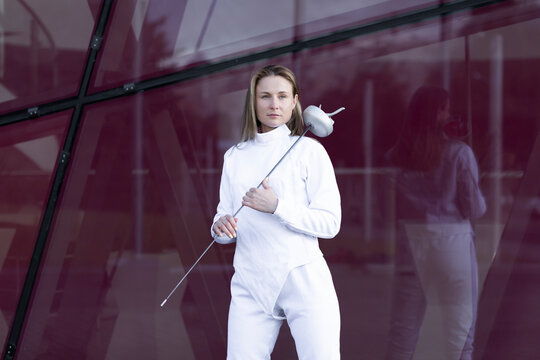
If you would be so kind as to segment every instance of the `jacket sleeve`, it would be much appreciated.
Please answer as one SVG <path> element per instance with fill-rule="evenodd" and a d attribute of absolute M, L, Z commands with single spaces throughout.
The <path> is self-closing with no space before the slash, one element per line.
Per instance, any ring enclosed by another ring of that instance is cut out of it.
<path fill-rule="evenodd" d="M 341 203 L 339 190 L 337 184 L 333 166 L 329 157 L 323 146 L 317 142 L 311 140 L 313 147 L 302 156 L 306 163 L 306 171 L 307 175 L 305 180 L 308 205 L 302 204 L 294 203 L 286 199 L 278 198 L 278 204 L 274 214 L 279 218 L 280 222 L 292 230 L 308 235 L 320 238 L 333 238 L 339 232 L 341 221 Z"/>
<path fill-rule="evenodd" d="M 466 218 L 474 219 L 482 216 L 486 211 L 486 205 L 484 197 L 479 187 L 479 178 L 477 162 L 471 149 L 467 145 L 459 155 L 457 165 L 457 201 L 460 212 Z"/>
<path fill-rule="evenodd" d="M 213 230 L 213 226 L 216 221 L 222 216 L 228 214 L 232 215 L 234 210 L 232 208 L 233 204 L 232 199 L 230 178 L 229 169 L 229 164 L 228 160 L 230 153 L 233 149 L 229 149 L 224 156 L 224 160 L 220 184 L 219 195 L 220 200 L 217 207 L 217 211 L 215 215 L 210 229 L 211 235 L 215 241 L 221 244 L 228 244 L 236 242 L 236 238 L 231 239 L 227 236 L 223 234 L 223 236 L 218 236 Z"/>

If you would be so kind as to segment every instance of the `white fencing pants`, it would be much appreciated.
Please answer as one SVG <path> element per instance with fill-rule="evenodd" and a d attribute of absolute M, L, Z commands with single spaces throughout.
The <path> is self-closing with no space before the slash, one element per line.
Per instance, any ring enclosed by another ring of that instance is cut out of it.
<path fill-rule="evenodd" d="M 400 263 L 398 268 L 410 269 L 403 274 L 397 273 L 394 279 L 390 337 L 386 360 L 420 360 L 429 359 L 452 360 L 471 360 L 473 356 L 474 337 L 477 312 L 478 290 L 478 270 L 473 235 L 468 224 L 435 224 L 421 225 L 409 224 L 404 226 L 405 232 L 400 232 Z"/>
<path fill-rule="evenodd" d="M 312 262 L 294 269 L 290 272 L 276 303 L 276 310 L 284 315 L 287 321 L 294 339 L 299 360 L 340 360 L 340 319 L 339 306 L 331 275 L 325 260 L 322 257 Z M 237 277 L 233 276 L 231 283 L 231 290 L 232 298 L 229 312 L 227 360 L 257 360 L 270 359 L 283 319 L 266 314 L 244 286 L 239 282 Z"/>

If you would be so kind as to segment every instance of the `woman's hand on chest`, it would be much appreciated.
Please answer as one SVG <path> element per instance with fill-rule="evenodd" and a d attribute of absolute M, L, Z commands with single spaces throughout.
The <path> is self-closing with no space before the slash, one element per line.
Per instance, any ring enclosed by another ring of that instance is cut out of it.
<path fill-rule="evenodd" d="M 278 203 L 278 199 L 273 190 L 268 184 L 268 177 L 262 181 L 262 188 L 251 188 L 244 196 L 242 200 L 243 205 L 262 212 L 270 213 L 274 213 L 277 207 Z"/>

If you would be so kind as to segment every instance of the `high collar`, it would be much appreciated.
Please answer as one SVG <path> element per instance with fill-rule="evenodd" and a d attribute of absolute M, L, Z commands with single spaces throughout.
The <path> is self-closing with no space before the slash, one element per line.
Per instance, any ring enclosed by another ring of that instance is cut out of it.
<path fill-rule="evenodd" d="M 255 136 L 254 141 L 257 143 L 268 143 L 276 141 L 287 136 L 291 133 L 290 129 L 288 128 L 286 124 L 283 124 L 273 130 L 263 133 L 257 133 Z"/>

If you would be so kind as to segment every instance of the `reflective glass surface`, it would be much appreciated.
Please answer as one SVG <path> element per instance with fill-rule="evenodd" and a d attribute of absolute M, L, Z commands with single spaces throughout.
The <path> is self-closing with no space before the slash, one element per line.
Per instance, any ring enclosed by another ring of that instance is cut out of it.
<path fill-rule="evenodd" d="M 335 260 L 333 272 L 343 315 L 343 354 L 361 354 L 360 358 L 387 359 L 506 359 L 522 353 L 531 358 L 539 355 L 531 337 L 540 330 L 526 314 L 537 311 L 530 305 L 540 295 L 531 281 L 539 279 L 540 271 L 534 253 L 538 223 L 538 149 L 540 125 L 537 118 L 538 72 L 536 67 L 540 54 L 531 37 L 521 35 L 539 33 L 538 4 L 525 4 L 521 8 L 502 6 L 470 12 L 352 40 L 346 45 L 342 44 L 299 54 L 297 66 L 303 77 L 300 83 L 309 90 L 307 103 L 327 104 L 329 111 L 343 105 L 348 109 L 337 117 L 333 136 L 323 140 L 335 164 L 343 200 L 344 219 L 337 241 L 323 243 L 329 261 Z M 438 121 L 427 127 L 425 116 L 441 88 L 449 93 L 448 114 L 432 112 L 432 119 Z M 507 334 L 508 324 L 515 331 L 525 323 L 530 331 L 527 335 Z M 432 138 L 438 126 L 445 132 L 439 145 Z M 527 298 L 512 293 L 513 289 L 527 292 Z M 428 95 L 420 87 L 431 85 Z M 519 12 L 522 21 L 513 22 Z"/>
<path fill-rule="evenodd" d="M 202 116 L 193 108 L 202 92 L 201 86 L 212 84 L 217 89 L 219 79 L 158 90 L 108 103 L 91 106 L 86 109 L 63 193 L 22 342 L 21 359 L 48 355 L 58 359 L 95 358 L 224 358 L 231 248 L 211 249 L 205 260 L 162 309 L 160 305 L 179 278 L 211 241 L 209 229 L 219 179 L 216 134 L 215 118 L 217 107 Z M 207 182 L 213 191 L 207 193 Z"/>
<path fill-rule="evenodd" d="M 85 64 L 96 16 L 100 6 L 100 0 L 78 1 L 65 0 L 52 2 L 32 1 L 0 1 L 0 114 L 58 99 L 62 97 L 75 96 L 77 93 Z"/>
<path fill-rule="evenodd" d="M 112 17 L 103 49 L 99 58 L 93 84 L 94 91 L 183 69 L 189 67 L 286 44 L 350 26 L 354 26 L 388 16 L 430 5 L 443 3 L 443 1 L 421 0 L 400 1 L 396 0 L 348 0 L 333 2 L 318 0 L 281 0 L 272 2 L 237 0 L 218 1 L 214 0 L 195 1 L 181 0 L 136 0 L 116 2 L 113 8 Z"/>
<path fill-rule="evenodd" d="M 13 319 L 28 267 L 33 251 L 50 188 L 52 176 L 62 144 L 70 113 L 66 112 L 26 122 L 2 127 L 0 134 L 0 215 L 0 303 L 1 308 L 0 325 L 0 342 L 4 345 Z"/>
<path fill-rule="evenodd" d="M 343 359 L 440 359 L 473 360 L 534 359 L 540 356 L 538 311 L 540 270 L 539 230 L 540 226 L 540 125 L 539 114 L 540 51 L 535 41 L 540 33 L 540 1 L 524 1 L 492 5 L 394 28 L 117 99 L 86 105 L 17 354 L 17 358 L 92 359 L 222 359 L 226 357 L 227 320 L 234 245 L 214 245 L 194 271 L 161 308 L 161 303 L 210 242 L 210 226 L 216 207 L 224 152 L 239 140 L 244 99 L 251 73 L 267 63 L 280 63 L 294 70 L 299 81 L 302 106 L 320 105 L 328 113 L 342 106 L 347 109 L 336 116 L 333 134 L 319 139 L 332 159 L 341 195 L 343 216 L 341 231 L 333 240 L 319 240 L 338 294 L 341 313 L 341 355 Z M 224 4 L 206 2 L 199 21 L 189 10 L 203 2 L 128 1 L 115 3 L 93 90 L 238 53 L 290 42 L 297 23 L 315 25 L 317 17 L 279 25 L 250 35 L 240 20 L 212 25 Z M 277 359 L 295 358 L 297 350 L 285 324 L 271 356 Z M 181 37 L 188 37 L 193 45 L 170 63 L 155 60 L 163 58 L 153 46 L 166 49 L 164 59 L 174 58 Z M 210 30 L 216 26 L 233 28 L 231 44 Z M 340 21 L 302 32 L 307 35 L 349 25 Z M 429 3 L 404 1 L 399 12 Z M 371 8 L 356 2 L 351 11 Z M 339 19 L 345 19 L 343 9 L 335 12 Z M 397 4 L 377 1 L 372 6 Z M 250 36 L 265 40 L 250 43 Z"/>

